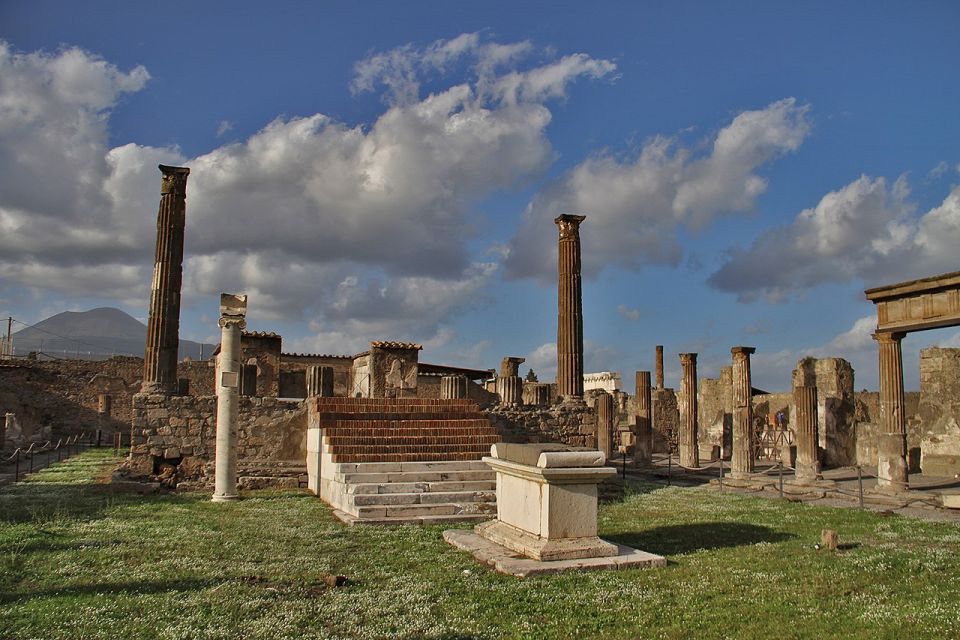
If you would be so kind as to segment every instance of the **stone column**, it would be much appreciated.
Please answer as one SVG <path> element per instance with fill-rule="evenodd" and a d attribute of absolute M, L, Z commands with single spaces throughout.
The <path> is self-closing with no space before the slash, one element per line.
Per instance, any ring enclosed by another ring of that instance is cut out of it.
<path fill-rule="evenodd" d="M 686 467 L 699 467 L 699 459 L 697 425 L 697 386 L 696 353 L 682 353 L 679 356 L 682 367 L 681 400 L 679 409 L 680 417 L 679 451 L 680 465 Z"/>
<path fill-rule="evenodd" d="M 187 179 L 191 169 L 158 165 L 163 174 L 158 218 L 154 273 L 151 288 L 150 307 L 144 359 L 144 372 L 141 393 L 161 393 L 171 395 L 177 391 L 177 363 L 179 340 L 179 319 L 185 220 L 185 195 Z"/>
<path fill-rule="evenodd" d="M 733 478 L 743 478 L 754 472 L 752 387 L 750 356 L 756 349 L 752 347 L 738 346 L 732 348 L 733 416 L 732 437 L 731 474 Z"/>
<path fill-rule="evenodd" d="M 901 345 L 904 333 L 878 332 L 872 335 L 879 345 L 880 426 L 878 445 L 878 488 L 890 490 L 899 490 L 906 489 L 908 480 L 907 454 Z"/>
<path fill-rule="evenodd" d="M 818 420 L 817 389 L 815 385 L 795 384 L 793 390 L 794 410 L 795 414 L 793 417 L 797 450 L 796 467 L 796 479 L 801 482 L 811 482 L 820 478 L 820 465 L 819 460 L 817 424 Z"/>
<path fill-rule="evenodd" d="M 445 376 L 441 377 L 440 390 L 440 395 L 441 399 L 463 399 L 468 397 L 468 382 L 466 377 L 461 375 L 453 375 L 451 376 Z"/>
<path fill-rule="evenodd" d="M 556 217 L 555 222 L 559 228 L 558 265 L 558 322 L 557 345 L 558 368 L 557 373 L 558 394 L 564 402 L 582 403 L 583 391 L 583 342 L 581 258 L 579 227 L 586 216 L 566 214 Z"/>
<path fill-rule="evenodd" d="M 99 394 L 98 399 L 98 413 L 102 416 L 109 417 L 112 410 L 112 397 L 108 394 Z"/>
<path fill-rule="evenodd" d="M 333 397 L 334 393 L 334 370 L 332 366 L 310 365 L 306 371 L 306 389 L 307 397 Z"/>
<path fill-rule="evenodd" d="M 663 351 L 663 345 L 657 345 L 656 348 L 655 375 L 656 373 L 656 388 L 660 390 L 664 389 L 664 374 Z"/>
<path fill-rule="evenodd" d="M 636 426 L 636 439 L 634 455 L 634 461 L 638 464 L 649 464 L 652 460 L 653 437 L 652 424 L 651 380 L 649 371 L 636 371 L 636 394 L 635 398 L 636 410 L 635 422 Z"/>
<path fill-rule="evenodd" d="M 222 294 L 220 308 L 221 345 L 218 360 L 216 442 L 215 457 L 215 489 L 212 500 L 218 502 L 238 499 L 237 488 L 237 464 L 236 445 L 239 396 L 240 356 L 240 334 L 245 327 L 246 295 L 238 295 Z"/>
<path fill-rule="evenodd" d="M 538 383 L 536 384 L 530 385 L 530 400 L 529 404 L 533 406 L 549 406 L 550 402 L 550 385 Z"/>
<path fill-rule="evenodd" d="M 614 404 L 612 395 L 602 391 L 596 398 L 595 403 L 595 408 L 597 416 L 597 449 L 604 453 L 607 459 L 613 458 L 614 434 Z"/>
<path fill-rule="evenodd" d="M 496 379 L 496 389 L 497 393 L 500 397 L 500 403 L 503 405 L 522 405 L 523 380 L 518 376 L 501 376 Z"/>

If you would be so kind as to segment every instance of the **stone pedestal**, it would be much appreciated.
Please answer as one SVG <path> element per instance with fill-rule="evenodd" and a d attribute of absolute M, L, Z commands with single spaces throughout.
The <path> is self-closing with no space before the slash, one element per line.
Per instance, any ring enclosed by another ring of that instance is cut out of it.
<path fill-rule="evenodd" d="M 906 431 L 905 419 L 901 345 L 903 334 L 899 333 L 877 332 L 873 337 L 878 342 L 879 350 L 880 422 L 880 432 L 878 440 L 878 470 L 877 485 L 879 489 L 894 490 L 902 490 L 907 488 L 908 477 Z"/>
<path fill-rule="evenodd" d="M 497 473 L 497 520 L 479 525 L 476 530 L 480 536 L 530 558 L 545 561 L 611 556 L 619 554 L 617 546 L 597 538 L 597 484 L 617 474 L 613 467 L 604 467 L 604 454 L 595 450 L 577 449 L 563 445 L 522 445 L 499 443 L 491 447 L 491 456 L 482 459 Z"/>
<path fill-rule="evenodd" d="M 468 397 L 468 381 L 466 377 L 461 375 L 453 376 L 442 376 L 440 386 L 440 399 L 462 399 Z"/>
<path fill-rule="evenodd" d="M 821 478 L 818 446 L 817 419 L 818 415 L 817 404 L 817 390 L 815 386 L 795 385 L 793 390 L 794 406 L 794 424 L 796 444 L 796 479 L 800 482 L 811 482 Z"/>
<path fill-rule="evenodd" d="M 613 458 L 614 446 L 614 404 L 612 395 L 602 391 L 595 399 L 594 405 L 597 416 L 596 437 L 596 447 L 609 459 Z"/>
<path fill-rule="evenodd" d="M 306 387 L 307 397 L 333 397 L 334 393 L 334 370 L 332 366 L 310 365 L 306 371 Z"/>
<path fill-rule="evenodd" d="M 733 429 L 731 465 L 731 476 L 735 478 L 744 478 L 750 475 L 754 470 L 752 391 L 750 356 L 756 348 L 739 346 L 731 349 L 732 358 L 733 408 Z"/>
<path fill-rule="evenodd" d="M 636 371 L 636 391 L 635 402 L 636 406 L 634 460 L 638 464 L 650 464 L 652 460 L 653 441 L 652 424 L 651 382 L 649 371 Z"/>
<path fill-rule="evenodd" d="M 141 389 L 141 393 L 161 393 L 171 395 L 177 391 L 177 362 L 179 342 L 179 318 L 185 221 L 185 190 L 190 169 L 158 165 L 162 173 L 161 199 L 158 212 L 155 263 L 151 288 L 149 315 L 144 358 L 144 373 Z"/>
<path fill-rule="evenodd" d="M 680 428 L 678 447 L 679 451 L 680 465 L 689 468 L 699 467 L 699 458 L 697 426 L 697 372 L 696 365 L 697 353 L 683 353 L 679 355 L 682 367 L 682 378 L 679 407 L 680 421 L 679 430 Z"/>
<path fill-rule="evenodd" d="M 216 440 L 215 461 L 215 488 L 212 500 L 216 502 L 228 501 L 237 499 L 237 455 L 236 448 L 240 374 L 240 334 L 245 325 L 246 295 L 222 294 L 220 308 L 221 345 L 218 359 Z"/>
<path fill-rule="evenodd" d="M 522 398 L 523 390 L 523 380 L 518 376 L 501 376 L 496 379 L 496 391 L 500 398 L 500 403 L 503 405 L 514 406 L 523 404 Z"/>
<path fill-rule="evenodd" d="M 559 230 L 558 261 L 558 323 L 557 346 L 558 367 L 557 372 L 558 395 L 565 401 L 583 399 L 583 340 L 581 258 L 579 227 L 586 216 L 566 214 L 557 217 L 555 221 Z"/>

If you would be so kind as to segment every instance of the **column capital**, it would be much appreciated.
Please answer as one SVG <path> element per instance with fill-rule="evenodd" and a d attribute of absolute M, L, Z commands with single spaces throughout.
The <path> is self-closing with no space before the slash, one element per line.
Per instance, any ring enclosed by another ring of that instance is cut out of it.
<path fill-rule="evenodd" d="M 905 337 L 905 333 L 899 332 L 877 331 L 872 334 L 873 339 L 882 344 L 898 343 Z"/>
<path fill-rule="evenodd" d="M 739 346 L 735 346 L 731 348 L 731 353 L 733 356 L 742 355 L 748 356 L 756 352 L 756 347 Z"/>
<path fill-rule="evenodd" d="M 686 365 L 696 364 L 697 358 L 698 353 L 680 353 L 679 357 L 681 364 Z"/>
<path fill-rule="evenodd" d="M 560 230 L 560 239 L 575 238 L 580 224 L 585 220 L 586 216 L 573 214 L 562 214 L 553 220 Z"/>
<path fill-rule="evenodd" d="M 186 167 L 176 167 L 159 164 L 158 168 L 163 173 L 161 189 L 161 195 L 173 193 L 185 193 L 186 184 L 190 169 Z"/>
<path fill-rule="evenodd" d="M 218 324 L 220 328 L 237 327 L 241 330 L 246 329 L 246 323 L 245 318 L 234 316 L 224 316 L 219 319 Z"/>

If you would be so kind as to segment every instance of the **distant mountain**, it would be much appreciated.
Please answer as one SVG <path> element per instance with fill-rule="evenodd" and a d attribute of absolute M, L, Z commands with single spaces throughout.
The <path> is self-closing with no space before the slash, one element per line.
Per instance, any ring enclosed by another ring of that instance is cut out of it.
<path fill-rule="evenodd" d="M 41 321 L 29 328 L 13 333 L 13 342 L 17 356 L 27 356 L 31 351 L 41 352 L 50 356 L 87 359 L 104 359 L 116 355 L 144 356 L 147 326 L 123 311 L 113 308 L 98 308 L 83 312 L 64 312 Z M 216 345 L 198 343 L 181 339 L 179 346 L 179 358 L 189 357 L 199 359 L 202 353 L 204 358 L 209 358 Z"/>

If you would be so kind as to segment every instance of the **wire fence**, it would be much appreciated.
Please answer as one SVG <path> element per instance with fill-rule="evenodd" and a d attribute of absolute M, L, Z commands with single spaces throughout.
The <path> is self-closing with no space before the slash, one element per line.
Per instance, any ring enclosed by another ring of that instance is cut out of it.
<path fill-rule="evenodd" d="M 49 440 L 42 444 L 33 442 L 27 448 L 18 447 L 7 457 L 0 459 L 0 463 L 8 468 L 12 466 L 14 470 L 14 482 L 19 482 L 21 474 L 28 474 L 45 467 L 52 463 L 54 453 L 56 453 L 56 460 L 60 461 L 78 453 L 85 448 L 100 447 L 102 435 L 100 430 L 93 432 L 86 432 L 60 439 L 54 444 Z M 46 459 L 41 458 L 40 463 L 36 462 L 36 457 L 45 455 Z"/>

